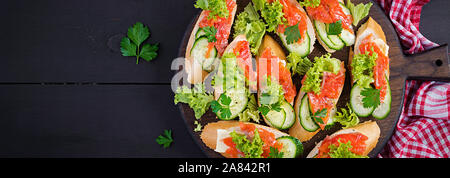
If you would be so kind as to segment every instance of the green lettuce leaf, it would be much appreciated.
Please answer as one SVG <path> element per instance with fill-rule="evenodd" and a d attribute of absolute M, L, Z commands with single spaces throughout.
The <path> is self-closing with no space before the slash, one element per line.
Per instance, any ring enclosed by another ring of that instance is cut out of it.
<path fill-rule="evenodd" d="M 210 11 L 209 14 L 208 18 L 211 19 L 215 19 L 218 17 L 228 17 L 229 13 L 228 9 L 227 8 L 226 1 L 224 0 L 197 0 L 195 5 L 194 6 L 194 7 L 199 8 L 203 10 L 207 10 Z"/>
<path fill-rule="evenodd" d="M 270 32 L 274 32 L 280 24 L 285 24 L 287 21 L 285 17 L 284 16 L 283 9 L 283 5 L 277 0 L 276 0 L 271 3 L 266 2 L 268 1 L 262 2 L 260 1 L 262 0 L 253 0 L 253 2 L 258 10 L 260 10 L 261 14 L 261 16 L 265 19 L 267 26 L 267 31 Z"/>
<path fill-rule="evenodd" d="M 371 7 L 373 4 L 370 2 L 366 4 L 361 3 L 355 6 L 350 0 L 347 0 L 346 6 L 350 11 L 353 18 L 353 25 L 356 26 L 358 25 L 359 21 L 368 15 Z"/>
<path fill-rule="evenodd" d="M 349 141 L 346 143 L 341 143 L 340 140 L 338 140 L 339 144 L 339 146 L 335 146 L 334 144 L 330 144 L 329 149 L 330 149 L 328 155 L 332 158 L 368 158 L 368 156 L 357 155 L 349 150 L 352 148 L 351 142 Z"/>
<path fill-rule="evenodd" d="M 257 104 L 255 96 L 252 94 L 250 94 L 249 99 L 249 101 L 246 108 L 243 112 L 239 114 L 239 120 L 244 122 L 248 122 L 251 120 L 257 123 L 259 123 L 260 120 L 258 107 Z"/>
<path fill-rule="evenodd" d="M 351 66 L 352 68 L 351 72 L 353 76 L 353 80 L 360 86 L 364 88 L 368 88 L 373 81 L 374 83 L 373 72 L 373 67 L 374 67 L 376 63 L 375 63 L 378 56 L 377 53 L 373 52 L 370 56 L 368 51 L 366 54 L 362 54 L 354 55 Z"/>
<path fill-rule="evenodd" d="M 309 69 L 306 73 L 307 78 L 304 81 L 301 90 L 306 93 L 312 91 L 317 94 L 321 93 L 320 92 L 322 81 L 323 73 L 324 71 L 331 72 L 335 73 L 336 75 L 338 73 L 341 67 L 340 66 L 340 62 L 339 60 L 335 58 L 331 58 L 331 54 L 328 53 L 320 57 L 315 57 L 313 66 Z"/>
<path fill-rule="evenodd" d="M 291 74 L 292 76 L 296 74 L 301 75 L 305 75 L 308 70 L 312 67 L 313 63 L 307 58 L 303 58 L 297 53 L 293 52 L 289 54 L 286 59 L 287 61 L 286 67 L 291 71 Z"/>
<path fill-rule="evenodd" d="M 209 108 L 209 103 L 214 100 L 213 95 L 206 92 L 205 87 L 203 84 L 197 84 L 191 89 L 186 86 L 183 86 L 177 89 L 175 93 L 174 102 L 175 104 L 179 103 L 179 102 L 188 104 L 194 111 L 195 115 L 195 116 L 198 120 Z"/>
<path fill-rule="evenodd" d="M 250 45 L 251 51 L 254 54 L 256 54 L 258 50 L 265 32 L 266 25 L 265 24 L 260 17 L 256 10 L 252 4 L 253 3 L 249 3 L 244 9 L 244 11 L 240 13 L 237 17 L 236 22 L 235 20 L 234 31 L 235 31 L 234 36 L 235 37 L 241 34 L 245 34 L 247 39 L 248 40 Z"/>
<path fill-rule="evenodd" d="M 258 129 L 255 129 L 253 139 L 250 141 L 245 135 L 237 133 L 233 131 L 230 135 L 232 138 L 233 143 L 235 143 L 237 149 L 244 153 L 244 157 L 247 158 L 260 158 L 262 157 L 263 149 L 264 142 L 262 140 L 259 135 Z"/>
<path fill-rule="evenodd" d="M 360 121 L 358 116 L 353 111 L 347 102 L 347 109 L 345 108 L 341 108 L 341 112 L 337 111 L 335 117 L 334 115 L 333 121 L 338 122 L 345 127 L 342 128 L 348 128 L 357 125 L 359 122 Z"/>
<path fill-rule="evenodd" d="M 313 7 L 314 8 L 319 6 L 321 1 L 319 0 L 304 0 L 302 3 L 301 1 L 299 2 L 301 6 L 309 7 Z"/>

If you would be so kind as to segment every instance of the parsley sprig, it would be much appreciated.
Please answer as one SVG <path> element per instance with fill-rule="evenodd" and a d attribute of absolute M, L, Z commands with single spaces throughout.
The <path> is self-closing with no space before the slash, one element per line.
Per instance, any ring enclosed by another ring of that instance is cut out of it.
<path fill-rule="evenodd" d="M 121 43 L 120 41 L 121 51 L 123 56 L 136 56 L 136 64 L 140 63 L 139 62 L 140 57 L 147 61 L 150 61 L 157 57 L 157 52 L 159 48 L 159 43 L 153 44 L 145 44 L 140 48 L 142 43 L 149 37 L 150 33 L 148 27 L 144 26 L 141 22 L 138 22 L 129 28 L 127 33 L 127 37 L 122 38 Z"/>
<path fill-rule="evenodd" d="M 297 42 L 301 39 L 301 36 L 298 25 L 300 24 L 298 22 L 296 25 L 290 26 L 286 28 L 284 33 L 286 36 L 286 40 L 287 44 L 291 44 Z"/>
<path fill-rule="evenodd" d="M 202 28 L 205 33 L 206 38 L 207 36 L 208 42 L 215 42 L 217 41 L 216 37 L 217 29 L 213 26 L 209 26 L 211 27 L 204 27 Z"/>
<path fill-rule="evenodd" d="M 265 116 L 272 110 L 279 112 L 281 111 L 281 106 L 280 102 L 275 102 L 277 103 L 269 104 L 262 104 L 258 109 L 261 113 L 261 114 Z"/>
<path fill-rule="evenodd" d="M 328 35 L 337 35 L 341 34 L 342 30 L 342 22 L 340 19 L 339 21 L 332 23 L 328 25 Z"/>
<path fill-rule="evenodd" d="M 268 158 L 283 158 L 284 153 L 279 151 L 277 148 L 271 147 L 270 146 L 270 150 Z"/>
<path fill-rule="evenodd" d="M 327 108 L 323 108 L 323 109 L 317 111 L 310 117 L 317 123 L 324 124 L 324 121 L 321 119 L 327 116 Z"/>
<path fill-rule="evenodd" d="M 213 100 L 210 104 L 211 107 L 213 112 L 220 115 L 220 118 L 225 119 L 229 118 L 231 115 L 230 105 L 231 103 L 231 98 L 224 93 L 222 93 L 216 102 L 216 100 Z"/>
<path fill-rule="evenodd" d="M 171 130 L 164 130 L 164 131 L 163 135 L 161 135 L 156 138 L 156 142 L 160 145 L 163 145 L 164 148 L 168 148 L 173 141 L 172 134 Z"/>
<path fill-rule="evenodd" d="M 365 108 L 376 108 L 379 104 L 380 106 L 380 89 L 376 89 L 369 87 L 368 88 L 364 88 L 361 92 L 362 97 L 363 95 L 362 101 L 364 109 Z"/>

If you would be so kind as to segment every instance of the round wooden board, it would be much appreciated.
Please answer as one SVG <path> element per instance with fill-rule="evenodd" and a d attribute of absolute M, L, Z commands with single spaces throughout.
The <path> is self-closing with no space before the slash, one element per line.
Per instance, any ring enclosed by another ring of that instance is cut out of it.
<path fill-rule="evenodd" d="M 386 36 L 386 39 L 389 46 L 390 70 L 390 83 L 392 95 L 392 99 L 391 112 L 387 118 L 383 120 L 378 120 L 372 117 L 364 118 L 360 118 L 361 122 L 372 120 L 376 121 L 382 131 L 377 146 L 370 152 L 369 157 L 375 157 L 381 151 L 391 136 L 400 115 L 402 109 L 405 83 L 406 79 L 439 80 L 450 81 L 450 76 L 448 52 L 448 48 L 446 44 L 423 53 L 410 56 L 404 55 L 396 32 L 390 21 L 376 2 L 372 2 L 373 4 L 369 14 L 372 18 L 380 24 Z M 208 157 L 217 158 L 223 157 L 213 150 L 207 147 L 200 139 L 200 132 L 194 132 L 195 125 L 194 124 L 195 119 L 193 110 L 187 104 L 181 103 L 179 106 L 181 113 L 189 131 L 196 142 Z M 320 141 L 329 135 L 341 129 L 340 124 L 336 124 L 331 129 L 319 132 L 311 140 L 302 143 L 304 147 L 304 151 L 302 157 L 306 157 L 310 150 Z M 349 74 L 347 71 L 345 85 L 343 91 L 337 105 L 338 108 L 344 107 L 349 100 L 350 91 Z M 193 19 L 186 31 L 177 56 L 184 57 L 187 43 L 198 16 Z M 204 126 L 208 123 L 218 121 L 214 113 L 210 110 L 198 121 Z M 324 48 L 316 41 L 313 52 L 308 56 L 309 60 L 327 53 Z M 332 56 L 341 60 L 348 64 L 348 55 L 350 47 L 345 48 L 332 54 Z M 237 8 L 236 17 L 251 0 L 237 0 L 238 10 Z M 301 77 L 296 76 L 293 80 L 299 90 Z M 371 2 L 368 0 L 351 0 L 354 4 Z M 275 39 L 282 45 L 278 36 L 268 33 Z M 363 19 L 355 29 L 358 29 L 361 24 L 365 23 L 368 18 Z M 284 53 L 288 54 L 286 48 Z"/>

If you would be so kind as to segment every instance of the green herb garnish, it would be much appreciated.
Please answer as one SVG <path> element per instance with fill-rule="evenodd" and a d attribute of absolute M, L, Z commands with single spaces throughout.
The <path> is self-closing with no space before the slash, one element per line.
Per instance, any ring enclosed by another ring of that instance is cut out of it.
<path fill-rule="evenodd" d="M 148 28 L 138 21 L 137 23 L 128 29 L 127 36 L 122 39 L 120 43 L 122 55 L 125 56 L 136 56 L 136 64 L 138 64 L 139 60 L 140 57 L 147 61 L 148 61 L 152 60 L 158 56 L 157 52 L 159 48 L 159 43 L 153 44 L 144 44 L 140 50 L 140 45 L 149 37 L 150 33 Z"/>
<path fill-rule="evenodd" d="M 362 103 L 363 101 L 363 107 L 366 108 L 376 108 L 379 104 L 380 106 L 380 91 L 379 89 L 375 89 L 370 87 L 366 88 L 364 88 L 361 92 L 362 97 L 363 95 Z"/>
<path fill-rule="evenodd" d="M 310 117 L 317 123 L 324 124 L 324 121 L 321 119 L 327 116 L 327 108 L 323 108 L 323 109 L 317 111 Z"/>
<path fill-rule="evenodd" d="M 224 119 L 229 118 L 231 115 L 231 111 L 229 105 L 230 107 L 231 102 L 231 98 L 229 97 L 224 93 L 222 93 L 217 101 L 215 100 L 210 103 L 213 112 L 220 115 L 220 117 Z"/>
<path fill-rule="evenodd" d="M 341 34 L 342 30 L 342 22 L 340 19 L 339 21 L 332 23 L 328 25 L 328 30 L 327 34 L 330 35 L 337 35 Z"/>
<path fill-rule="evenodd" d="M 279 151 L 277 148 L 271 147 L 270 148 L 269 157 L 267 158 L 283 158 L 284 153 Z"/>
<path fill-rule="evenodd" d="M 284 33 L 286 36 L 286 40 L 287 44 L 291 44 L 297 42 L 301 39 L 301 35 L 298 27 L 299 23 L 295 24 L 297 25 L 290 26 L 286 28 Z"/>
<path fill-rule="evenodd" d="M 173 141 L 171 130 L 164 130 L 164 131 L 163 135 L 161 135 L 156 138 L 156 142 L 160 145 L 163 145 L 164 148 L 168 148 Z"/>

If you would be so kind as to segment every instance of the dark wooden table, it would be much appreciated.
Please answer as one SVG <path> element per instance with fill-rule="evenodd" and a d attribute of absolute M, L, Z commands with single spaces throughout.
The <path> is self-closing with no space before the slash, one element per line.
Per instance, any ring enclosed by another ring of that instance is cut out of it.
<path fill-rule="evenodd" d="M 156 0 L 150 1 L 132 0 L 111 0 L 107 1 L 77 0 L 66 1 L 50 0 L 36 1 L 26 0 L 4 1 L 0 9 L 0 18 L 3 24 L 0 30 L 0 51 L 2 55 L 0 62 L 0 139 L 3 143 L 0 147 L 0 157 L 204 157 L 202 152 L 191 138 L 177 108 L 173 103 L 173 93 L 170 87 L 170 81 L 174 73 L 170 68 L 171 61 L 176 58 L 180 41 L 187 26 L 198 11 L 193 6 L 193 0 Z M 121 57 L 119 49 L 120 39 L 125 35 L 127 28 L 138 21 L 142 22 L 150 27 L 150 43 L 160 42 L 159 56 L 154 61 L 135 64 L 134 58 Z M 450 16 L 448 9 L 450 2 L 445 0 L 433 0 L 423 8 L 420 29 L 427 38 L 440 44 L 449 42 L 450 21 L 436 20 Z M 155 142 L 156 137 L 162 133 L 164 129 L 172 129 L 175 141 L 170 148 L 164 149 Z"/>

